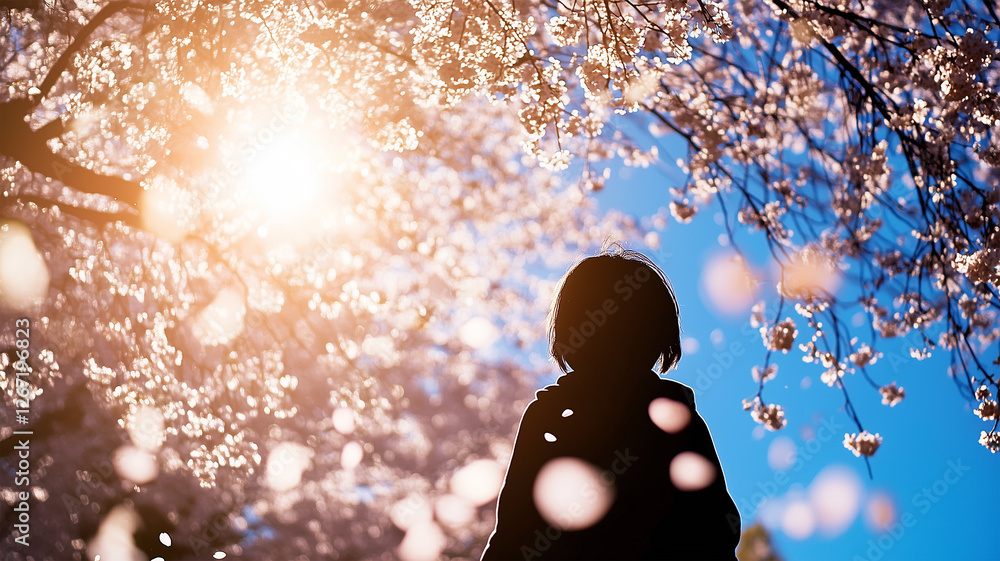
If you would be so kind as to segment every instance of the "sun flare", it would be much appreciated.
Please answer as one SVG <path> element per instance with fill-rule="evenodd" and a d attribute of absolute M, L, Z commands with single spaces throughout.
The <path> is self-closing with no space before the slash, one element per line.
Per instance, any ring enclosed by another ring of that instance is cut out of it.
<path fill-rule="evenodd" d="M 299 136 L 279 137 L 252 156 L 247 166 L 244 184 L 249 203 L 267 222 L 294 222 L 310 209 L 324 188 L 324 178 L 316 150 Z"/>

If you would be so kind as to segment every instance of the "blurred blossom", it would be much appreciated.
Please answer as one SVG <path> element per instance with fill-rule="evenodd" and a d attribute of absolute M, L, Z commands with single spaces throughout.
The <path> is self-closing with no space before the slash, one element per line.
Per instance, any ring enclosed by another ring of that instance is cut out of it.
<path fill-rule="evenodd" d="M 397 528 L 404 531 L 417 524 L 431 521 L 433 517 L 433 510 L 430 503 L 426 497 L 412 492 L 410 495 L 392 505 L 389 512 L 390 519 Z"/>
<path fill-rule="evenodd" d="M 786 505 L 790 503 L 788 497 L 777 498 L 771 495 L 766 495 L 761 500 L 756 510 L 756 514 L 762 525 L 772 530 L 780 528 L 782 523 Z M 794 491 L 790 490 L 788 494 L 797 497 L 801 497 L 801 489 L 795 489 Z"/>
<path fill-rule="evenodd" d="M 778 368 L 776 364 L 772 364 L 764 368 L 755 365 L 752 369 L 752 377 L 755 382 L 766 382 L 774 378 L 776 375 Z"/>
<path fill-rule="evenodd" d="M 782 279 L 778 284 L 779 292 L 787 297 L 794 298 L 804 298 L 836 293 L 841 283 L 841 275 L 832 257 L 815 245 L 808 245 L 796 254 L 788 263 L 781 267 Z"/>
<path fill-rule="evenodd" d="M 352 409 L 344 407 L 339 407 L 333 412 L 332 419 L 334 429 L 341 434 L 347 435 L 353 432 L 355 427 L 355 417 L 354 412 Z"/>
<path fill-rule="evenodd" d="M 985 420 L 996 420 L 998 415 L 998 404 L 996 400 L 986 399 L 981 402 L 974 411 L 974 414 Z"/>
<path fill-rule="evenodd" d="M 716 477 L 716 467 L 703 456 L 694 452 L 687 451 L 679 453 L 671 462 L 669 468 L 670 479 L 674 486 L 683 491 L 696 491 L 706 488 L 714 482 Z"/>
<path fill-rule="evenodd" d="M 794 500 L 786 506 L 781 518 L 781 530 L 789 537 L 796 540 L 803 540 L 811 536 L 815 529 L 816 524 L 815 515 L 812 507 L 809 502 L 802 500 Z"/>
<path fill-rule="evenodd" d="M 212 114 L 214 110 L 211 98 L 201 87 L 191 82 L 186 82 L 181 87 L 181 93 L 185 101 L 199 112 L 207 115 Z"/>
<path fill-rule="evenodd" d="M 364 455 L 363 447 L 358 442 L 352 441 L 344 445 L 341 454 L 341 467 L 346 470 L 352 470 L 360 464 Z"/>
<path fill-rule="evenodd" d="M 895 502 L 891 495 L 883 491 L 877 491 L 870 496 L 865 507 L 865 520 L 869 527 L 872 531 L 884 533 L 896 522 L 897 516 L 897 511 Z"/>
<path fill-rule="evenodd" d="M 892 382 L 891 384 L 882 387 L 878 390 L 882 396 L 882 404 L 893 406 L 902 401 L 905 396 L 904 388 L 897 386 L 896 382 Z"/>
<path fill-rule="evenodd" d="M 808 490 L 809 498 L 816 515 L 818 526 L 823 533 L 829 536 L 838 536 L 853 524 L 859 512 L 862 488 L 861 480 L 853 470 L 839 465 L 833 465 L 825 468 L 819 473 L 810 485 Z"/>
<path fill-rule="evenodd" d="M 146 557 L 135 545 L 133 535 L 139 526 L 140 519 L 133 509 L 122 505 L 117 505 L 102 520 L 96 534 L 87 545 L 87 554 L 92 559 L 97 559 L 117 561 L 145 561 Z"/>
<path fill-rule="evenodd" d="M 273 490 L 281 492 L 291 490 L 299 485 L 303 472 L 310 467 L 313 451 L 308 447 L 295 443 L 280 443 L 270 451 L 266 466 L 266 484 Z"/>
<path fill-rule="evenodd" d="M 129 418 L 127 428 L 131 441 L 136 446 L 154 452 L 160 448 L 165 438 L 165 423 L 162 415 L 157 408 L 141 404 Z"/>
<path fill-rule="evenodd" d="M 785 436 L 777 436 L 768 447 L 767 458 L 769 466 L 776 471 L 784 471 L 789 469 L 795 464 L 797 457 L 797 447 L 792 439 Z"/>
<path fill-rule="evenodd" d="M 202 310 L 194 319 L 192 330 L 194 334 L 203 344 L 213 346 L 227 343 L 237 336 L 243 329 L 246 310 L 244 298 L 240 292 L 230 289 L 224 289 L 217 293 L 212 302 Z"/>
<path fill-rule="evenodd" d="M 975 398 L 981 401 L 991 397 L 991 392 L 988 387 L 989 386 L 984 385 L 980 385 L 978 389 L 976 390 L 975 394 Z"/>
<path fill-rule="evenodd" d="M 446 526 L 456 527 L 460 527 L 465 525 L 472 521 L 475 516 L 475 506 L 466 499 L 454 494 L 446 494 L 439 497 L 435 500 L 434 509 L 435 518 Z"/>
<path fill-rule="evenodd" d="M 770 350 L 779 350 L 786 354 L 792 347 L 798 332 L 795 321 L 790 318 L 786 318 L 769 329 L 763 326 L 760 329 L 764 344 Z"/>
<path fill-rule="evenodd" d="M 115 451 L 112 462 L 116 472 L 119 476 L 138 485 L 148 483 L 157 477 L 159 468 L 156 456 L 144 449 L 135 446 L 127 445 L 119 448 Z"/>
<path fill-rule="evenodd" d="M 672 434 L 679 433 L 687 427 L 690 421 L 691 417 L 690 411 L 687 405 L 664 397 L 660 397 L 651 401 L 648 407 L 649 416 L 655 425 L 665 432 Z"/>
<path fill-rule="evenodd" d="M 47 294 L 50 279 L 45 260 L 34 244 L 33 238 L 28 228 L 19 222 L 5 221 L 0 224 L 0 304 L 16 310 L 23 311 L 41 303 Z"/>
<path fill-rule="evenodd" d="M 849 355 L 849 360 L 859 367 L 862 368 L 870 364 L 875 364 L 882 355 L 882 353 L 874 351 L 868 344 L 861 344 L 856 351 Z"/>
<path fill-rule="evenodd" d="M 709 259 L 702 270 L 701 284 L 711 305 L 720 312 L 729 315 L 737 315 L 745 313 L 754 302 L 757 282 L 753 273 L 741 257 L 726 254 L 722 254 Z"/>
<path fill-rule="evenodd" d="M 698 352 L 700 345 L 698 340 L 692 337 L 684 337 L 682 341 L 682 352 L 686 355 L 692 355 Z"/>
<path fill-rule="evenodd" d="M 535 505 L 542 517 L 552 526 L 565 530 L 578 530 L 590 527 L 600 521 L 611 507 L 616 493 L 613 485 L 605 481 L 596 467 L 577 458 L 563 457 L 551 460 L 543 466 L 535 480 L 533 494 Z"/>
<path fill-rule="evenodd" d="M 669 205 L 671 215 L 680 223 L 690 223 L 698 210 L 697 206 L 689 203 L 688 201 L 672 201 Z"/>
<path fill-rule="evenodd" d="M 651 231 L 646 233 L 644 237 L 644 242 L 651 250 L 655 251 L 660 248 L 660 238 L 659 233 Z"/>
<path fill-rule="evenodd" d="M 710 334 L 710 339 L 713 344 L 717 348 L 721 348 L 721 347 L 725 341 L 725 334 L 721 329 L 717 328 L 712 330 Z"/>
<path fill-rule="evenodd" d="M 456 495 L 465 499 L 475 506 L 481 506 L 491 501 L 497 497 L 503 483 L 504 473 L 504 467 L 496 461 L 487 459 L 479 459 L 471 462 L 454 473 L 450 481 L 450 490 Z"/>
<path fill-rule="evenodd" d="M 182 241 L 191 229 L 193 220 L 192 211 L 196 204 L 196 200 L 193 194 L 178 187 L 176 183 L 163 177 L 157 177 L 149 181 L 147 188 L 142 193 L 140 207 L 141 218 L 144 228 L 160 237 L 175 243 Z"/>
<path fill-rule="evenodd" d="M 361 346 L 362 352 L 374 358 L 381 367 L 388 368 L 394 366 L 398 361 L 398 354 L 394 343 L 391 337 L 385 336 L 379 336 L 373 337 L 369 336 L 364 339 Z"/>
<path fill-rule="evenodd" d="M 996 432 L 991 432 L 981 431 L 981 435 L 979 439 L 979 443 L 987 448 L 992 453 L 997 453 L 1000 448 L 1000 433 Z"/>
<path fill-rule="evenodd" d="M 459 331 L 459 337 L 464 344 L 475 349 L 482 349 L 487 347 L 494 343 L 499 337 L 500 333 L 499 329 L 488 319 L 481 317 L 477 317 L 468 321 L 462 325 Z"/>
<path fill-rule="evenodd" d="M 397 550 L 400 561 L 433 561 L 437 560 L 446 543 L 446 536 L 439 526 L 431 521 L 424 521 L 413 525 L 406 532 Z"/>

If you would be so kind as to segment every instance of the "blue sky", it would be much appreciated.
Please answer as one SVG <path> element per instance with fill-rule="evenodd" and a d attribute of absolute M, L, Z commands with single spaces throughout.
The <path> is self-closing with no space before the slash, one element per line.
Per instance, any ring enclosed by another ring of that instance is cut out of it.
<path fill-rule="evenodd" d="M 777 359 L 779 374 L 765 388 L 765 399 L 784 405 L 789 425 L 777 432 L 765 432 L 739 404 L 757 391 L 749 370 L 765 358 L 759 332 L 749 326 L 747 314 L 727 315 L 712 308 L 703 285 L 702 272 L 709 259 L 726 252 L 719 242 L 720 227 L 713 216 L 718 209 L 710 205 L 691 224 L 681 225 L 671 220 L 661 234 L 659 251 L 634 243 L 633 248 L 646 252 L 664 269 L 673 282 L 681 308 L 682 325 L 687 342 L 685 356 L 671 377 L 695 388 L 699 410 L 712 431 L 729 487 L 746 525 L 761 519 L 773 534 L 777 547 L 786 560 L 1000 560 L 1000 459 L 978 443 L 979 433 L 990 425 L 972 414 L 970 404 L 947 376 L 948 356 L 940 352 L 921 362 L 911 358 L 902 340 L 885 340 L 877 349 L 886 355 L 868 372 L 879 385 L 895 381 L 906 389 L 906 399 L 892 408 L 882 404 L 879 394 L 857 374 L 844 378 L 865 430 L 880 433 L 884 442 L 870 462 L 874 479 L 869 479 L 865 464 L 842 446 L 844 433 L 858 430 L 843 409 L 843 395 L 820 381 L 821 367 L 802 362 L 796 351 Z M 639 217 L 650 216 L 669 203 L 669 178 L 660 172 L 624 170 L 596 196 L 603 210 L 615 208 Z M 743 236 L 740 246 L 751 255 L 763 255 L 763 236 Z M 764 257 L 754 264 L 766 271 Z"/>

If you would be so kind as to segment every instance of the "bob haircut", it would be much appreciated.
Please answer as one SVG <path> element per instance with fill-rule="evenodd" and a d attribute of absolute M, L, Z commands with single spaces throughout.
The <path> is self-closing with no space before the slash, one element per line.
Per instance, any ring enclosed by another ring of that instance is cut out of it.
<path fill-rule="evenodd" d="M 597 255 L 583 259 L 569 270 L 558 285 L 548 319 L 549 351 L 563 372 L 579 369 L 587 364 L 605 364 L 634 360 L 664 373 L 676 366 L 681 356 L 679 313 L 675 294 L 665 274 L 646 256 L 638 252 L 624 249 L 618 242 L 605 245 Z"/>

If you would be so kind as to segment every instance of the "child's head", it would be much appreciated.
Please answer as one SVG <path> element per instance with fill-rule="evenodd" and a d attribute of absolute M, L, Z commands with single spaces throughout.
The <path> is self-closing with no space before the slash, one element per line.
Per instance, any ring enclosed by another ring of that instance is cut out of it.
<path fill-rule="evenodd" d="M 576 370 L 588 364 L 626 364 L 652 368 L 658 361 L 661 374 L 673 367 L 681 356 L 679 313 L 674 293 L 663 272 L 641 253 L 624 249 L 615 244 L 593 257 L 586 258 L 569 270 L 560 283 L 549 315 L 549 335 L 550 351 L 563 371 Z"/>

